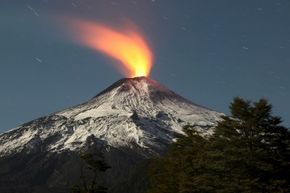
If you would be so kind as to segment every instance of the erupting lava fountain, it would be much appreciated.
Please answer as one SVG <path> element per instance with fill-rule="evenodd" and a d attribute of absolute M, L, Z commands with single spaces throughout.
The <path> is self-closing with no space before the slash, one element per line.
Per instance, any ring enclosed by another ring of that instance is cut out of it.
<path fill-rule="evenodd" d="M 151 50 L 144 36 L 137 27 L 130 22 L 131 24 L 122 29 L 111 27 L 107 25 L 81 20 L 76 20 L 72 22 L 73 31 L 75 32 L 74 39 L 79 43 L 93 49 L 98 51 L 118 61 L 117 67 L 126 77 L 130 77 L 149 76 L 153 61 L 153 55 Z"/>

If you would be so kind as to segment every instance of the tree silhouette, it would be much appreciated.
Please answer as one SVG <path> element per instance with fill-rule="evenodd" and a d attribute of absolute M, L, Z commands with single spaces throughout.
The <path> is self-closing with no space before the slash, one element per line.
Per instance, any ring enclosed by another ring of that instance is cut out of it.
<path fill-rule="evenodd" d="M 105 193 L 107 192 L 107 188 L 99 183 L 98 182 L 98 178 L 100 174 L 106 171 L 110 168 L 104 160 L 103 154 L 102 154 L 85 153 L 80 156 L 84 162 L 86 167 L 82 169 L 80 178 L 81 180 L 81 186 L 77 185 L 73 187 L 71 192 L 74 193 Z M 87 171 L 87 169 L 90 173 L 89 175 Z"/>
<path fill-rule="evenodd" d="M 231 116 L 224 116 L 222 121 L 219 122 L 213 135 L 207 138 L 202 137 L 194 127 L 188 126 L 184 128 L 185 136 L 181 137 L 172 146 L 168 153 L 163 157 L 153 161 L 149 173 L 151 177 L 151 187 L 148 193 L 193 193 L 197 192 L 204 193 L 234 193 L 238 192 L 245 193 L 256 193 L 268 192 L 283 193 L 290 192 L 290 139 L 289 130 L 282 126 L 280 118 L 272 115 L 272 107 L 264 98 L 254 103 L 240 98 L 235 98 L 230 106 Z"/>

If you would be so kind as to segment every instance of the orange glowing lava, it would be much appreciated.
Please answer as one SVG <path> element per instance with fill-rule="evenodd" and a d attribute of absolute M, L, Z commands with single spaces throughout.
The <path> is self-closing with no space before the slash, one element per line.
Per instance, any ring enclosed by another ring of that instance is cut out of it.
<path fill-rule="evenodd" d="M 122 72 L 128 77 L 149 76 L 150 71 L 152 66 L 153 55 L 148 44 L 145 40 L 144 36 L 138 31 L 136 27 L 127 27 L 121 30 L 102 24 L 91 22 L 77 20 L 79 21 L 73 22 L 74 33 L 78 42 L 102 53 L 120 62 L 123 65 L 117 65 Z"/>

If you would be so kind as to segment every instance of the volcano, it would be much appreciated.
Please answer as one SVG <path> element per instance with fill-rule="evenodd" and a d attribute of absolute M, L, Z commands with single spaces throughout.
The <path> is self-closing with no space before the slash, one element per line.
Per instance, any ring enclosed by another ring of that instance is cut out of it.
<path fill-rule="evenodd" d="M 210 135 L 222 114 L 195 104 L 182 97 L 153 80 L 145 77 L 121 79 L 85 103 L 52 114 L 29 122 L 0 135 L 0 192 L 10 193 L 15 192 L 20 193 L 29 192 L 38 193 L 53 192 L 57 193 L 66 192 L 75 184 L 79 183 L 79 179 L 81 164 L 77 153 L 87 150 L 101 152 L 111 167 L 102 177 L 107 184 L 110 193 L 141 193 L 146 185 L 146 167 L 149 160 L 164 153 L 178 135 L 183 135 L 182 128 L 186 125 L 191 125 L 200 130 L 203 135 Z"/>

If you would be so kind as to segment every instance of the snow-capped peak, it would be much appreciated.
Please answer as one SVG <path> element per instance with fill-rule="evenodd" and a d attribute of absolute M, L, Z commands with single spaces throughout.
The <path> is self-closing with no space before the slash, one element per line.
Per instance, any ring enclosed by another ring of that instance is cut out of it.
<path fill-rule="evenodd" d="M 23 125 L 20 127 L 0 135 L 0 155 L 16 152 L 29 149 L 35 151 L 53 151 L 76 150 L 80 149 L 87 143 L 88 139 L 93 138 L 115 148 L 124 147 L 141 149 L 150 152 L 157 152 L 165 148 L 175 138 L 176 134 L 182 134 L 182 127 L 188 124 L 196 126 L 205 133 L 212 132 L 211 127 L 215 125 L 221 114 L 194 104 L 161 85 L 155 81 L 145 77 L 138 77 L 134 78 L 126 78 L 118 81 L 87 102 L 82 104 L 33 121 Z"/>

